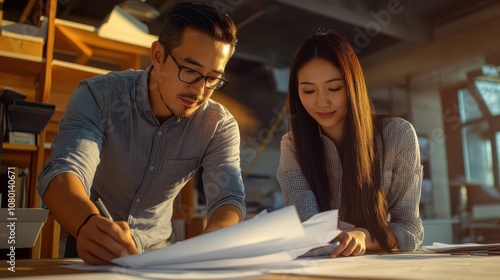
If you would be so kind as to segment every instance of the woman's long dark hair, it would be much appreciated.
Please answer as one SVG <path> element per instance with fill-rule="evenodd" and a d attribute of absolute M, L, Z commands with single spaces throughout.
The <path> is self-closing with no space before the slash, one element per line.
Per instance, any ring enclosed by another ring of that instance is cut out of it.
<path fill-rule="evenodd" d="M 300 101 L 298 91 L 298 72 L 302 66 L 314 58 L 321 58 L 327 60 L 339 68 L 344 78 L 347 96 L 347 113 L 344 123 L 345 127 L 341 143 L 337 148 L 342 162 L 343 178 L 341 206 L 339 210 L 341 220 L 348 222 L 367 229 L 383 248 L 389 251 L 391 248 L 388 241 L 389 231 L 387 220 L 387 203 L 381 190 L 382 186 L 379 157 L 376 149 L 375 140 L 376 134 L 381 135 L 381 120 L 377 120 L 373 107 L 369 99 L 362 70 L 358 59 L 353 49 L 344 37 L 332 31 L 321 31 L 308 38 L 298 50 L 294 58 L 290 71 L 288 102 L 291 119 L 291 125 L 298 161 L 304 175 L 307 179 L 316 198 L 320 211 L 331 210 L 330 200 L 332 196 L 326 167 L 325 152 L 318 128 L 318 124 L 308 113 Z"/>

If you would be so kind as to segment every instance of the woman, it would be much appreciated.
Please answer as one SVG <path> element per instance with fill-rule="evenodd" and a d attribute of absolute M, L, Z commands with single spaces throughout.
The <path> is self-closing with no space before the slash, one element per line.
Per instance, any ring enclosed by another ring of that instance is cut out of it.
<path fill-rule="evenodd" d="M 423 227 L 419 215 L 422 171 L 416 134 L 411 124 L 403 119 L 376 116 L 368 95 L 361 67 L 355 52 L 344 37 L 331 31 L 320 31 L 309 39 L 298 49 L 291 67 L 288 98 L 291 121 L 291 131 L 284 136 L 281 143 L 281 155 L 277 178 L 283 193 L 286 205 L 295 205 L 302 222 L 319 212 L 339 208 L 339 220 L 355 225 L 353 229 L 343 231 L 332 242 L 338 242 L 338 247 L 331 253 L 331 257 L 363 255 L 366 250 L 386 250 L 415 251 L 423 240 Z"/>

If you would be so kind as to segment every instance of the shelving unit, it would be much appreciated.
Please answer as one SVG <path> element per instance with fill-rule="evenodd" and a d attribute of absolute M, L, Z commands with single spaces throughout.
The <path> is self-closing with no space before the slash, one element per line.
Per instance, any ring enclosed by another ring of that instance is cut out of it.
<path fill-rule="evenodd" d="M 28 145 L 3 143 L 2 164 L 30 168 L 30 173 L 27 193 L 28 197 L 27 206 L 35 208 L 41 207 L 41 201 L 36 189 L 37 177 L 50 153 L 49 146 L 58 130 L 58 124 L 62 117 L 72 92 L 81 80 L 95 76 L 105 74 L 112 70 L 122 70 L 130 68 L 141 69 L 141 59 L 149 55 L 149 47 L 139 46 L 100 37 L 94 27 L 84 25 L 56 19 L 56 10 L 57 0 L 50 0 L 45 4 L 46 36 L 43 46 L 44 52 L 43 56 L 36 56 L 24 53 L 20 50 L 10 51 L 0 49 L 0 87 L 9 87 L 19 90 L 27 95 L 26 101 L 46 103 L 56 105 L 56 111 L 43 132 L 38 135 L 37 145 Z M 59 226 L 50 215 L 43 229 L 41 236 L 32 251 L 32 258 L 58 258 Z M 113 65 L 107 69 L 85 65 L 95 61 L 100 65 Z M 58 58 L 63 57 L 67 62 Z"/>
<path fill-rule="evenodd" d="M 8 48 L 0 50 L 0 87 L 9 87 L 20 91 L 27 95 L 26 100 L 38 102 L 43 102 L 42 96 L 50 91 L 50 87 L 45 87 L 46 81 L 44 80 L 47 76 L 44 72 L 47 68 L 47 57 L 33 55 L 30 50 L 21 48 Z M 41 167 L 40 154 L 44 153 L 44 133 L 41 133 L 38 137 L 37 145 L 28 145 L 7 143 L 3 143 L 2 159 L 2 164 L 10 166 L 28 167 L 30 171 L 27 182 L 26 197 L 26 203 L 27 207 L 40 208 L 41 204 L 36 191 L 36 177 Z M 2 37 L 4 43 L 11 46 L 21 45 L 26 35 L 21 34 L 17 40 L 15 36 L 10 38 Z M 32 251 L 32 258 L 39 258 L 41 250 L 41 243 L 38 241 Z M 49 1 L 49 7 L 55 7 L 56 0 Z M 43 48 L 47 49 L 48 44 L 44 44 Z M 56 13 L 51 13 L 53 17 Z M 22 53 L 25 49 L 26 53 Z"/>
<path fill-rule="evenodd" d="M 27 206 L 35 208 L 41 208 L 41 201 L 36 188 L 38 175 L 50 154 L 50 144 L 53 140 L 58 129 L 58 125 L 64 113 L 71 94 L 81 80 L 95 76 L 105 74 L 112 70 L 139 69 L 143 68 L 142 61 L 146 60 L 150 52 L 148 40 L 155 41 L 156 37 L 148 34 L 139 34 L 137 45 L 133 43 L 133 35 L 125 38 L 129 41 L 122 41 L 124 38 L 103 38 L 111 35 L 99 34 L 95 27 L 67 21 L 56 19 L 56 8 L 57 0 L 48 0 L 44 16 L 46 31 L 43 56 L 36 56 L 23 53 L 0 50 L 0 87 L 10 87 L 21 91 L 27 95 L 26 100 L 56 105 L 55 112 L 44 131 L 38 135 L 37 145 L 27 145 L 4 143 L 3 147 L 2 164 L 24 167 L 30 167 L 29 181 L 27 193 L 28 197 Z M 42 234 L 32 252 L 32 258 L 58 258 L 60 227 L 50 214 L 42 230 Z M 186 232 L 188 237 L 193 235 L 194 229 L 192 208 L 194 193 L 192 182 L 183 189 L 174 209 L 174 218 L 183 219 L 186 225 Z"/>

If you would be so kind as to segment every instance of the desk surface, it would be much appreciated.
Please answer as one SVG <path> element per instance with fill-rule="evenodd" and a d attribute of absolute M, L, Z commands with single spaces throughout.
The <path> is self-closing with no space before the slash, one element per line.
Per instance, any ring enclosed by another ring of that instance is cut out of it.
<path fill-rule="evenodd" d="M 276 271 L 277 274 L 271 274 L 245 279 L 276 280 L 292 279 L 296 280 L 345 279 L 426 279 L 453 279 L 457 280 L 474 279 L 497 279 L 500 274 L 500 256 L 452 256 L 444 254 L 391 254 L 389 255 L 367 255 L 360 257 L 351 257 L 332 259 L 321 259 L 308 262 L 308 266 L 297 270 L 281 271 Z M 52 280 L 117 279 L 129 280 L 153 279 L 119 273 L 75 270 L 63 267 L 65 264 L 76 263 L 76 260 L 52 259 L 43 259 L 39 260 L 16 260 L 15 273 L 8 270 L 10 264 L 4 260 L 0 266 L 0 279 Z M 201 277 L 198 279 L 219 279 L 212 276 Z M 185 279 L 183 276 L 175 279 Z"/>
<path fill-rule="evenodd" d="M 70 269 L 68 268 L 64 268 L 64 265 L 74 263 L 74 261 L 61 259 L 40 259 L 34 260 L 28 259 L 30 260 L 16 260 L 15 273 L 8 270 L 10 265 L 3 259 L 0 268 L 0 279 L 21 278 L 23 279 L 27 277 L 34 280 L 39 279 L 90 279 L 90 276 L 95 276 L 95 272 Z M 291 275 L 285 275 L 281 274 L 279 275 L 269 275 L 264 278 L 253 278 L 256 279 L 277 280 L 292 279 L 301 280 L 301 276 Z M 307 277 L 308 280 L 324 280 L 324 277 Z M 347 279 L 345 278 L 334 278 L 337 279 Z M 98 272 L 102 274 L 107 272 Z"/>

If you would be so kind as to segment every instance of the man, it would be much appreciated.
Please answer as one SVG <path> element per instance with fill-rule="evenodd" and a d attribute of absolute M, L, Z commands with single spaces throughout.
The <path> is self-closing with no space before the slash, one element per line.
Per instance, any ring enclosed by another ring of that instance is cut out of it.
<path fill-rule="evenodd" d="M 90 264 L 109 264 L 113 258 L 164 247 L 172 231 L 171 225 L 172 209 L 174 198 L 199 167 L 203 167 L 203 180 L 209 216 L 205 233 L 241 222 L 245 214 L 244 193 L 240 167 L 239 146 L 240 142 L 238 126 L 232 115 L 221 105 L 209 99 L 213 91 L 225 85 L 224 69 L 234 50 L 237 39 L 235 24 L 229 17 L 206 5 L 190 3 L 182 3 L 173 7 L 166 16 L 158 41 L 151 45 L 151 66 L 145 71 L 129 71 L 114 72 L 82 81 L 71 97 L 52 148 L 52 154 L 39 176 L 38 191 L 55 218 L 76 240 L 77 255 Z M 114 220 L 100 215 L 94 203 L 100 197 Z"/>

